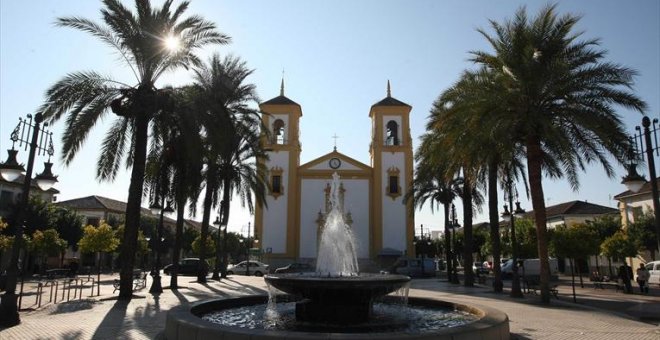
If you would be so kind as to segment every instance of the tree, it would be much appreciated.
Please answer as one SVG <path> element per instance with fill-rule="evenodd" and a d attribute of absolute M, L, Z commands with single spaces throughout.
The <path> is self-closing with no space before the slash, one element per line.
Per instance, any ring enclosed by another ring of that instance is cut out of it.
<path fill-rule="evenodd" d="M 637 255 L 637 248 L 633 240 L 629 238 L 629 237 L 625 231 L 619 231 L 613 235 L 605 240 L 600 246 L 602 253 L 606 256 L 615 260 L 625 261 L 626 257 L 633 257 Z"/>
<path fill-rule="evenodd" d="M 640 252 L 646 251 L 650 252 L 652 260 L 655 260 L 655 254 L 658 242 L 655 230 L 655 221 L 653 213 L 648 212 L 635 219 L 635 222 L 627 225 L 627 233 L 631 239 L 637 246 Z"/>
<path fill-rule="evenodd" d="M 229 217 L 231 198 L 236 194 L 242 206 L 253 212 L 255 203 L 265 206 L 266 170 L 262 163 L 255 159 L 268 157 L 260 142 L 261 132 L 269 130 L 262 128 L 258 110 L 249 105 L 257 103 L 256 86 L 245 81 L 254 71 L 248 69 L 245 62 L 236 57 L 231 56 L 221 59 L 217 54 L 212 56 L 207 65 L 195 69 L 195 82 L 201 96 L 197 98 L 203 109 L 205 125 L 208 132 L 206 140 L 206 160 L 205 179 L 206 189 L 203 204 L 204 209 L 203 213 L 201 233 L 202 238 L 207 237 L 211 209 L 222 202 L 221 213 L 222 219 L 221 224 L 227 225 Z M 218 276 L 218 270 L 222 270 L 222 277 L 226 277 L 227 256 L 225 251 L 221 268 L 215 267 L 214 276 Z M 200 267 L 198 279 L 202 281 L 205 271 Z M 218 191 L 222 188 L 221 202 L 218 202 Z M 227 240 L 227 232 L 225 228 L 223 240 Z M 203 266 L 206 262 L 201 260 L 199 266 Z M 206 246 L 202 244 L 202 250 Z"/>
<path fill-rule="evenodd" d="M 417 165 L 410 191 L 405 196 L 405 200 L 413 199 L 413 206 L 419 208 L 423 207 L 426 202 L 429 201 L 432 213 L 441 204 L 444 209 L 444 244 L 445 256 L 447 264 L 447 275 L 448 281 L 452 281 L 452 257 L 450 239 L 450 235 L 453 221 L 450 221 L 450 207 L 454 199 L 460 192 L 460 179 L 446 179 L 444 176 L 446 172 L 440 165 L 434 164 L 426 152 L 430 152 L 428 144 L 433 136 L 426 134 L 422 136 L 422 147 L 419 148 L 415 156 Z"/>
<path fill-rule="evenodd" d="M 41 268 L 42 272 L 45 269 L 46 257 L 51 256 L 57 256 L 65 250 L 68 245 L 66 241 L 60 237 L 58 232 L 54 229 L 48 229 L 44 231 L 38 230 L 33 233 L 32 238 L 32 247 L 34 252 L 40 256 Z"/>
<path fill-rule="evenodd" d="M 600 244 L 601 244 L 609 237 L 613 235 L 618 231 L 621 230 L 621 215 L 606 215 L 596 218 L 592 221 L 587 221 L 587 224 L 596 234 Z M 613 276 L 613 273 L 611 263 L 611 258 L 608 257 L 608 265 L 610 276 Z M 597 269 L 600 273 L 600 267 L 598 262 L 599 256 L 595 256 Z"/>
<path fill-rule="evenodd" d="M 205 244 L 206 257 L 211 257 L 215 252 L 215 245 L 214 236 L 212 235 L 208 235 L 207 237 L 206 246 Z M 201 236 L 199 236 L 192 242 L 191 247 L 193 251 L 196 255 L 201 257 L 201 252 L 200 254 L 201 248 Z"/>
<path fill-rule="evenodd" d="M 120 239 L 116 237 L 115 231 L 105 221 L 101 221 L 99 226 L 95 227 L 92 225 L 88 225 L 83 228 L 83 236 L 78 244 L 79 248 L 82 253 L 97 253 L 97 273 L 98 291 L 100 295 L 100 283 L 101 261 L 101 253 L 105 252 L 106 253 L 114 251 L 120 245 Z"/>
<path fill-rule="evenodd" d="M 553 238 L 551 245 L 556 256 L 568 258 L 571 260 L 571 270 L 573 290 L 573 299 L 576 303 L 574 268 L 577 268 L 580 281 L 581 287 L 584 288 L 580 266 L 575 267 L 575 260 L 581 259 L 584 260 L 590 256 L 598 253 L 600 244 L 596 234 L 587 224 L 578 224 L 568 228 L 564 225 L 555 228 Z"/>
<path fill-rule="evenodd" d="M 490 21 L 495 34 L 491 35 L 481 29 L 479 31 L 494 49 L 494 53 L 480 51 L 472 52 L 474 61 L 500 74 L 507 89 L 499 93 L 501 103 L 509 109 L 500 111 L 496 120 L 484 125 L 503 131 L 510 131 L 525 147 L 527 163 L 527 168 L 535 220 L 541 269 L 541 298 L 544 303 L 549 303 L 549 269 L 545 203 L 542 181 L 544 171 L 551 177 L 557 178 L 566 177 L 574 190 L 579 186 L 578 171 L 583 170 L 587 164 L 599 161 L 608 176 L 614 176 L 614 170 L 608 158 L 610 154 L 621 164 L 625 164 L 625 153 L 629 140 L 624 126 L 613 105 L 620 105 L 643 113 L 647 105 L 630 90 L 635 72 L 631 69 L 603 61 L 605 51 L 598 49 L 599 43 L 597 39 L 579 40 L 581 34 L 572 32 L 580 17 L 568 14 L 558 17 L 555 4 L 544 8 L 533 19 L 529 19 L 524 7 L 518 10 L 514 18 L 501 24 L 495 21 Z M 560 171 L 550 171 L 559 167 Z"/>
<path fill-rule="evenodd" d="M 172 10 L 173 0 L 166 0 L 160 8 L 153 8 L 149 0 L 136 0 L 135 14 L 118 0 L 104 0 L 101 12 L 105 25 L 80 17 L 64 17 L 57 20 L 56 25 L 73 28 L 91 34 L 116 51 L 135 76 L 135 85 L 132 86 L 91 71 L 71 73 L 52 86 L 46 93 L 46 101 L 40 109 L 46 119 L 56 121 L 68 114 L 62 144 L 63 164 L 70 164 L 96 122 L 107 116 L 110 110 L 118 116 L 103 141 L 101 154 L 97 163 L 97 179 L 102 180 L 113 180 L 124 158 L 127 166 L 132 168 L 126 212 L 126 225 L 121 252 L 120 299 L 131 299 L 132 293 L 134 258 L 137 242 L 150 121 L 157 120 L 161 110 L 171 104 L 170 91 L 156 88 L 156 83 L 164 73 L 200 63 L 196 53 L 199 48 L 211 44 L 227 44 L 230 38 L 216 31 L 215 25 L 198 16 L 182 17 L 189 4 L 186 0 Z M 177 43 L 175 48 L 166 49 L 168 41 Z"/>

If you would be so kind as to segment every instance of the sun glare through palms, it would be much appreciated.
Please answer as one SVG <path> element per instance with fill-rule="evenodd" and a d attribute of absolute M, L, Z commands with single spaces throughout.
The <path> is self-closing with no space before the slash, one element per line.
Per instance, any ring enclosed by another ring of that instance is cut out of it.
<path fill-rule="evenodd" d="M 167 36 L 164 40 L 165 48 L 172 52 L 176 52 L 180 47 L 180 40 L 178 37 L 170 35 L 171 36 Z"/>

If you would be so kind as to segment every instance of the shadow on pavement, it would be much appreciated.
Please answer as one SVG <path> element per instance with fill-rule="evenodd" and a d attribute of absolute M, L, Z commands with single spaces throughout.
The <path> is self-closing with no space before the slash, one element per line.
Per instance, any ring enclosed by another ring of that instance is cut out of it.
<path fill-rule="evenodd" d="M 101 322 L 96 329 L 92 338 L 97 339 L 103 338 L 107 338 L 109 334 L 114 334 L 114 336 L 118 338 L 122 336 L 120 336 L 126 314 L 127 307 L 131 300 L 117 300 L 110 310 L 107 313 Z"/>

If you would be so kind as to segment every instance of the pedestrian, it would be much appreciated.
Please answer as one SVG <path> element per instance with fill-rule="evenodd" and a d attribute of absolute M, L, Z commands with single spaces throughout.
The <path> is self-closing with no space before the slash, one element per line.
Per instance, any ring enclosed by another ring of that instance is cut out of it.
<path fill-rule="evenodd" d="M 625 293 L 632 293 L 632 286 L 631 282 L 632 276 L 632 269 L 624 262 L 619 268 L 619 278 L 622 282 L 625 288 L 625 290 L 624 288 Z"/>
<path fill-rule="evenodd" d="M 636 270 L 637 278 L 636 280 L 640 288 L 640 293 L 649 293 L 649 288 L 648 284 L 647 284 L 650 277 L 650 274 L 643 263 L 640 263 L 640 267 Z"/>

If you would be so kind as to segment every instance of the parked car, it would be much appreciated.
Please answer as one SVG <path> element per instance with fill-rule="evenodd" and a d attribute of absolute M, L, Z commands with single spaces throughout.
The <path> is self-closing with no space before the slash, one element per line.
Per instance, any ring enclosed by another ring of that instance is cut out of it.
<path fill-rule="evenodd" d="M 518 275 L 523 276 L 536 276 L 540 275 L 540 260 L 537 258 L 533 259 L 519 259 L 518 262 L 519 262 Z M 502 267 L 501 269 L 503 277 L 511 277 L 512 273 L 513 264 L 513 260 L 509 259 Z M 556 258 L 549 258 L 550 275 L 554 277 L 558 276 L 558 262 Z"/>
<path fill-rule="evenodd" d="M 482 263 L 480 262 L 474 262 L 472 268 L 473 272 L 480 275 L 483 274 L 488 274 L 489 272 L 489 268 Z"/>
<path fill-rule="evenodd" d="M 381 273 L 387 273 L 405 275 L 413 277 L 432 277 L 436 275 L 436 264 L 434 258 L 425 258 L 423 261 L 423 269 L 422 266 L 422 259 L 418 258 L 412 258 L 402 257 L 397 260 L 388 270 L 381 271 Z"/>
<path fill-rule="evenodd" d="M 262 276 L 267 273 L 269 273 L 269 265 L 258 261 L 249 260 L 249 274 L 256 276 Z M 243 261 L 235 265 L 230 265 L 227 270 L 227 274 L 230 275 L 236 274 L 239 275 L 246 275 L 248 267 L 247 265 L 248 263 L 247 261 Z"/>
<path fill-rule="evenodd" d="M 291 263 L 289 265 L 275 269 L 275 273 L 296 273 L 309 272 L 313 272 L 315 271 L 315 267 L 307 263 Z"/>
<path fill-rule="evenodd" d="M 200 258 L 184 258 L 179 261 L 179 266 L 178 275 L 185 275 L 196 276 L 198 272 L 198 267 L 200 262 Z M 173 269 L 173 264 L 169 264 L 163 268 L 163 273 L 170 276 Z M 207 275 L 209 266 L 207 261 L 206 270 Z"/>
<path fill-rule="evenodd" d="M 646 269 L 649 271 L 650 276 L 648 282 L 649 286 L 651 284 L 659 284 L 660 286 L 660 261 L 652 261 L 645 264 Z"/>

